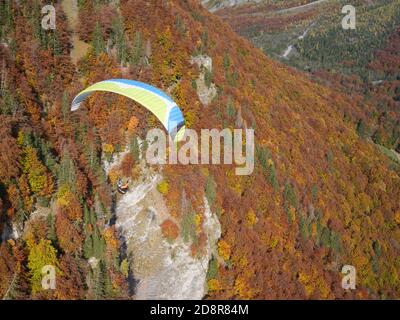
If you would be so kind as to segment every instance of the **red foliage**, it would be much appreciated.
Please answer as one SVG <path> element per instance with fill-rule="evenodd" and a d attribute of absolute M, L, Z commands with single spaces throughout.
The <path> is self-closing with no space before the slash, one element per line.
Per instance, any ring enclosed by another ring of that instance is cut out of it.
<path fill-rule="evenodd" d="M 177 238 L 179 234 L 179 230 L 178 226 L 172 221 L 173 220 L 167 219 L 160 225 L 162 232 L 163 236 L 169 240 L 173 240 Z"/>

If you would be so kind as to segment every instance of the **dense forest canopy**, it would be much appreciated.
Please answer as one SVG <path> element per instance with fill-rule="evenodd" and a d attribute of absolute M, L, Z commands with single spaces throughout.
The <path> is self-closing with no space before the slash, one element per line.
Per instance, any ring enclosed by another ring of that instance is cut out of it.
<path fill-rule="evenodd" d="M 363 100 L 373 108 L 360 108 L 358 114 L 348 114 L 356 124 L 362 136 L 369 137 L 376 143 L 387 149 L 400 150 L 399 94 L 400 88 L 398 67 L 400 57 L 398 47 L 400 12 L 400 2 L 388 0 L 369 1 L 365 0 L 352 1 L 350 5 L 354 7 L 355 29 L 342 29 L 342 21 L 346 16 L 341 12 L 349 3 L 343 0 L 323 1 L 284 1 L 266 0 L 241 2 L 238 6 L 230 7 L 231 2 L 220 2 L 221 8 L 215 13 L 226 21 L 240 34 L 249 39 L 271 57 L 305 72 L 316 81 L 332 87 Z"/>

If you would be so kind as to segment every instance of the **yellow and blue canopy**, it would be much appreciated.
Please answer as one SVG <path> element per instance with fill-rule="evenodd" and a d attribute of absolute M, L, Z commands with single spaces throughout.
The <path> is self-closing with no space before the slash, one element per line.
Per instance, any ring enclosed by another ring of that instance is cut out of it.
<path fill-rule="evenodd" d="M 185 123 L 183 115 L 180 109 L 174 101 L 164 92 L 152 86 L 142 82 L 125 79 L 112 79 L 99 82 L 92 85 L 82 91 L 72 100 L 71 111 L 79 109 L 81 103 L 90 95 L 94 92 L 99 91 L 111 92 L 125 96 L 137 102 L 153 113 L 165 127 L 169 134 L 175 141 L 179 141 L 183 138 L 185 130 Z"/>

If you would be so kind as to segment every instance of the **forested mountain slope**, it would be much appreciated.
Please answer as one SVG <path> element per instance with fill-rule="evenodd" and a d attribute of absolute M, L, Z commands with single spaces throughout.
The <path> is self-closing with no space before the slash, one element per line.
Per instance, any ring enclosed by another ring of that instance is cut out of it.
<path fill-rule="evenodd" d="M 78 113 L 70 113 L 70 100 L 87 85 L 108 78 L 129 78 L 149 83 L 169 92 L 182 109 L 188 128 L 255 128 L 256 164 L 254 172 L 248 176 L 236 176 L 234 165 L 165 165 L 162 172 L 163 179 L 157 188 L 173 218 L 162 225 L 164 237 L 172 242 L 181 236 L 188 245 L 194 258 L 203 256 L 206 244 L 204 196 L 221 224 L 222 235 L 208 269 L 205 285 L 209 299 L 334 298 L 394 298 L 400 296 L 400 163 L 394 154 L 383 154 L 380 148 L 357 133 L 355 120 L 374 108 L 358 95 L 347 95 L 312 81 L 301 73 L 269 58 L 247 40 L 237 35 L 228 24 L 206 10 L 199 1 L 187 0 L 166 1 L 120 0 L 118 7 L 114 1 L 79 1 L 78 29 L 72 31 L 62 4 L 56 5 L 57 29 L 45 31 L 40 26 L 40 10 L 46 1 L 6 1 L 0 3 L 1 65 L 0 110 L 1 127 L 0 186 L 1 230 L 3 235 L 0 250 L 0 296 L 7 299 L 42 298 L 54 299 L 103 298 L 128 298 L 134 296 L 132 263 L 124 248 L 113 220 L 119 195 L 115 194 L 117 173 L 136 181 L 144 172 L 140 165 L 137 138 L 144 139 L 147 129 L 159 125 L 155 117 L 126 98 L 103 94 L 93 95 Z M 217 89 L 210 104 L 205 105 L 199 100 L 197 81 L 203 71 L 190 61 L 201 54 L 212 58 L 212 70 L 206 71 L 205 86 Z M 40 285 L 41 267 L 48 264 L 57 265 L 57 289 L 43 292 Z M 345 264 L 355 266 L 357 271 L 357 290 L 343 290 L 341 268 Z M 75 65 L 71 56 L 72 40 L 75 35 L 91 47 Z M 128 144 L 128 150 L 117 172 L 104 170 L 104 162 L 115 158 Z"/>
<path fill-rule="evenodd" d="M 306 72 L 315 80 L 353 95 L 357 93 L 369 104 L 373 104 L 373 111 L 366 111 L 362 117 L 355 120 L 362 136 L 371 138 L 376 143 L 387 149 L 396 149 L 400 151 L 400 83 L 399 66 L 400 56 L 398 48 L 400 19 L 400 1 L 382 0 L 377 1 L 359 0 L 350 3 L 355 8 L 356 30 L 346 30 L 342 29 L 342 19 L 346 16 L 342 12 L 342 8 L 349 3 L 341 0 L 325 1 L 282 1 L 266 0 L 264 1 L 250 1 L 234 6 L 230 3 L 221 3 L 216 13 L 226 21 L 240 34 L 249 39 L 269 56 Z"/>

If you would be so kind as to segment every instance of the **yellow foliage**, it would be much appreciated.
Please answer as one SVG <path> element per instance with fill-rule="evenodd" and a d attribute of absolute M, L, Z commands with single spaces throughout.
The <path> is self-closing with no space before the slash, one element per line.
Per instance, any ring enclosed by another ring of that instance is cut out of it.
<path fill-rule="evenodd" d="M 394 216 L 395 221 L 399 226 L 400 224 L 400 210 L 395 213 L 395 218 Z"/>
<path fill-rule="evenodd" d="M 200 169 L 202 173 L 205 177 L 208 177 L 209 175 L 209 171 L 207 167 L 201 167 Z"/>
<path fill-rule="evenodd" d="M 164 180 L 162 182 L 157 185 L 157 189 L 161 194 L 166 195 L 168 193 L 169 189 L 169 185 L 168 181 Z"/>
<path fill-rule="evenodd" d="M 110 180 L 111 184 L 114 185 L 116 184 L 118 179 L 121 175 L 120 171 L 114 168 L 110 170 L 108 175 Z"/>
<path fill-rule="evenodd" d="M 328 286 L 325 281 L 321 278 L 319 278 L 318 283 L 317 281 L 321 297 L 324 299 L 328 299 L 329 298 L 330 290 Z"/>
<path fill-rule="evenodd" d="M 187 128 L 191 128 L 195 120 L 196 116 L 193 111 L 188 111 L 187 113 L 186 111 L 185 118 L 185 124 Z"/>
<path fill-rule="evenodd" d="M 211 291 L 217 291 L 221 290 L 221 285 L 219 281 L 220 280 L 215 279 L 211 279 L 207 282 L 208 286 L 208 290 Z"/>
<path fill-rule="evenodd" d="M 103 144 L 103 149 L 104 153 L 111 155 L 114 151 L 114 146 L 111 144 Z"/>
<path fill-rule="evenodd" d="M 119 243 L 116 237 L 115 238 L 115 233 L 114 233 L 112 228 L 107 228 L 106 230 L 105 228 L 103 235 L 108 248 L 110 248 L 111 251 L 116 252 L 119 247 Z"/>
<path fill-rule="evenodd" d="M 156 127 L 157 127 L 158 123 L 158 119 L 152 114 L 150 114 L 147 118 L 147 126 L 151 128 Z"/>
<path fill-rule="evenodd" d="M 18 133 L 17 142 L 18 145 L 21 146 L 23 145 L 25 137 L 24 138 L 24 133 L 21 129 Z"/>
<path fill-rule="evenodd" d="M 329 287 L 322 277 L 319 276 L 317 270 L 313 268 L 310 275 L 304 272 L 299 272 L 299 281 L 304 287 L 307 297 L 309 297 L 313 294 L 316 289 L 317 288 L 318 288 L 320 296 L 324 299 L 328 299 L 329 297 L 330 291 Z"/>
<path fill-rule="evenodd" d="M 237 175 L 236 176 L 233 170 L 228 170 L 226 174 L 228 182 L 229 187 L 238 195 L 241 195 L 243 190 L 240 179 Z"/>
<path fill-rule="evenodd" d="M 199 213 L 195 215 L 195 223 L 196 231 L 199 232 L 201 231 L 201 226 L 203 218 L 201 214 L 200 215 Z"/>
<path fill-rule="evenodd" d="M 363 193 L 362 193 L 358 195 L 358 209 L 362 212 L 370 212 L 370 211 L 373 206 L 373 204 L 371 199 L 367 194 Z"/>
<path fill-rule="evenodd" d="M 53 190 L 53 182 L 51 177 L 47 174 L 47 170 L 45 166 L 41 162 L 38 157 L 36 150 L 32 147 L 29 146 L 24 149 L 23 168 L 23 172 L 27 175 L 30 188 L 32 192 L 37 193 L 44 196 L 51 194 Z"/>
<path fill-rule="evenodd" d="M 240 299 L 243 299 L 248 300 L 253 298 L 254 294 L 252 289 L 248 287 L 248 285 L 246 281 L 243 276 L 238 276 L 235 281 L 234 287 L 234 291 L 235 295 L 239 296 Z"/>
<path fill-rule="evenodd" d="M 261 239 L 266 246 L 267 248 L 271 250 L 276 248 L 279 243 L 280 239 L 279 236 L 275 235 L 272 235 L 266 232 L 263 232 L 261 236 Z"/>
<path fill-rule="evenodd" d="M 247 218 L 246 219 L 247 224 L 249 227 L 253 227 L 257 222 L 258 220 L 256 215 L 252 209 L 251 208 L 247 214 Z"/>
<path fill-rule="evenodd" d="M 269 241 L 268 246 L 269 244 L 269 248 L 273 249 L 277 246 L 279 242 L 279 238 L 275 237 L 277 238 L 273 238 Z"/>
<path fill-rule="evenodd" d="M 121 273 L 126 277 L 124 278 L 128 278 L 129 274 L 129 263 L 127 259 L 125 257 L 121 263 L 120 267 Z"/>
<path fill-rule="evenodd" d="M 218 243 L 218 252 L 219 254 L 225 261 L 229 260 L 231 253 L 231 248 L 229 244 L 225 241 L 221 239 Z"/>
<path fill-rule="evenodd" d="M 353 257 L 353 262 L 357 269 L 358 270 L 364 270 L 364 268 L 368 266 L 369 262 L 368 258 L 365 255 L 361 254 L 357 254 L 359 255 L 355 255 L 354 259 Z"/>
<path fill-rule="evenodd" d="M 294 222 L 296 218 L 296 209 L 292 206 L 290 206 L 289 211 L 289 216 L 290 222 Z"/>
<path fill-rule="evenodd" d="M 71 200 L 72 194 L 68 185 L 62 185 L 59 189 L 57 193 L 57 201 L 59 205 L 63 206 L 67 206 L 70 204 Z"/>
<path fill-rule="evenodd" d="M 58 264 L 57 259 L 57 251 L 52 245 L 50 240 L 41 239 L 39 243 L 37 244 L 30 241 L 27 243 L 29 251 L 28 264 L 30 279 L 32 287 L 32 292 L 36 293 L 42 289 L 41 281 L 43 276 L 42 272 L 42 268 L 47 265 L 50 265 L 56 268 Z"/>
<path fill-rule="evenodd" d="M 300 283 L 304 286 L 307 297 L 309 297 L 314 291 L 315 290 L 313 284 L 312 286 L 311 276 L 307 275 L 306 273 L 300 272 L 299 275 L 299 279 Z"/>
<path fill-rule="evenodd" d="M 239 264 L 239 266 L 242 268 L 244 268 L 248 266 L 248 260 L 244 255 L 241 259 L 240 257 Z"/>

